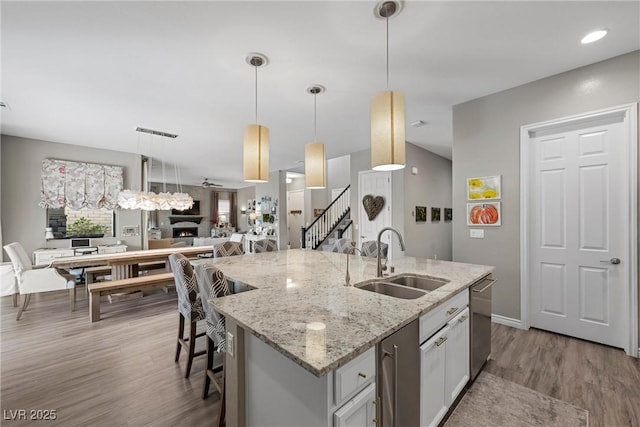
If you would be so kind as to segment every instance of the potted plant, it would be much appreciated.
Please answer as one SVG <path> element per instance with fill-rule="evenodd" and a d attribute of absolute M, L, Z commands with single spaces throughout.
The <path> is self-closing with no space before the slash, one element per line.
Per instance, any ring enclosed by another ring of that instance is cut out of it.
<path fill-rule="evenodd" d="M 80 218 L 70 225 L 67 226 L 66 233 L 67 237 L 89 237 L 93 238 L 104 237 L 105 227 L 94 222 L 84 217 L 80 217 Z"/>

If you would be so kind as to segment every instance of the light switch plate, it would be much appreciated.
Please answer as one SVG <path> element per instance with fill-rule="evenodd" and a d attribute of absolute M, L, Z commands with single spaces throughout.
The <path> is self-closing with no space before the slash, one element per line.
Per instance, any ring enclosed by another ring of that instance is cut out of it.
<path fill-rule="evenodd" d="M 470 229 L 470 237 L 473 238 L 484 238 L 484 229 Z"/>
<path fill-rule="evenodd" d="M 228 354 L 230 357 L 234 357 L 235 349 L 235 344 L 234 335 L 229 332 L 227 332 L 227 341 L 226 350 Z"/>

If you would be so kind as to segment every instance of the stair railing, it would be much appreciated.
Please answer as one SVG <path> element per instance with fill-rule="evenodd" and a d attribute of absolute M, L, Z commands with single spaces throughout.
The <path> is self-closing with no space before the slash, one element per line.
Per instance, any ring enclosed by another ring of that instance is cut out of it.
<path fill-rule="evenodd" d="M 321 245 L 350 211 L 350 185 L 345 188 L 313 222 L 307 227 L 302 227 L 302 240 L 301 244 L 302 248 L 308 247 L 315 249 Z"/>

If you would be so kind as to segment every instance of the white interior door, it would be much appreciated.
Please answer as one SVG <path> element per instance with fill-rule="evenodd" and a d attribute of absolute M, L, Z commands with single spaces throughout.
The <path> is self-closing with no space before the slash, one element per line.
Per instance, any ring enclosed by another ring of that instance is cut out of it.
<path fill-rule="evenodd" d="M 362 242 L 377 239 L 378 233 L 382 228 L 391 226 L 391 172 L 363 171 L 359 173 L 359 194 L 358 202 L 359 222 L 358 237 L 359 235 L 358 247 L 361 247 Z M 385 202 L 382 210 L 373 220 L 369 220 L 362 203 L 363 197 L 366 195 L 379 196 L 383 197 Z M 391 239 L 392 233 L 385 233 L 382 237 L 382 241 L 389 244 Z M 388 258 L 392 260 L 392 245 L 389 246 Z"/>
<path fill-rule="evenodd" d="M 287 192 L 287 204 L 288 214 L 287 218 L 289 242 L 291 249 L 301 248 L 301 228 L 304 224 L 304 189 L 300 190 L 295 190 Z"/>
<path fill-rule="evenodd" d="M 635 261 L 624 257 L 629 255 L 630 235 L 629 213 L 632 209 L 629 198 L 629 136 L 624 123 L 625 115 L 617 113 L 566 122 L 530 133 L 530 214 L 529 273 L 531 326 L 617 347 L 625 347 L 627 343 L 630 289 L 629 264 Z"/>

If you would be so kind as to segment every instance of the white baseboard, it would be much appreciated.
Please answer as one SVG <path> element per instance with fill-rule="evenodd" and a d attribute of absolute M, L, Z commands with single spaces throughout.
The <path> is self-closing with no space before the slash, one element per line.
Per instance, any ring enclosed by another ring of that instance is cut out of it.
<path fill-rule="evenodd" d="M 492 322 L 515 328 L 522 329 L 526 329 L 523 325 L 521 320 L 495 314 L 492 314 Z"/>

